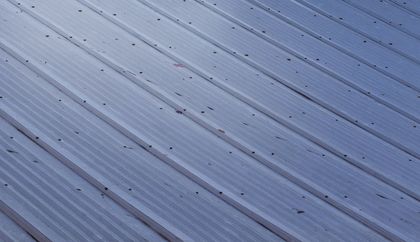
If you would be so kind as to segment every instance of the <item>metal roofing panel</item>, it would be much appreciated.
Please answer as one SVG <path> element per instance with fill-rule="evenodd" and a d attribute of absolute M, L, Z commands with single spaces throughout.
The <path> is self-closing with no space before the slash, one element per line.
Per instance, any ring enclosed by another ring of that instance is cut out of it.
<path fill-rule="evenodd" d="M 406 86 L 394 81 L 389 77 L 375 70 L 353 58 L 352 56 L 342 52 L 327 43 L 321 42 L 315 37 L 310 35 L 287 21 L 277 18 L 261 8 L 255 8 L 251 3 L 244 1 L 239 6 L 236 0 L 216 0 L 216 5 L 212 5 L 204 1 L 208 7 L 228 18 L 233 22 L 248 30 L 261 38 L 286 51 L 300 59 L 320 69 L 351 87 L 363 93 L 369 94 L 370 97 L 383 104 L 417 121 L 419 116 L 419 111 L 416 105 L 417 100 L 417 92 Z M 342 65 L 343 61 L 347 65 Z"/>
<path fill-rule="evenodd" d="M 406 177 L 407 172 L 415 172 L 419 169 L 413 169 L 417 164 L 407 163 L 391 169 L 388 168 L 392 160 L 398 160 L 403 159 L 408 160 L 416 158 L 408 156 L 393 148 L 381 140 L 364 133 L 362 130 L 354 129 L 346 121 L 337 123 L 341 118 L 334 115 L 328 115 L 323 109 L 319 110 L 310 102 L 300 96 L 296 96 L 294 93 L 280 85 L 276 86 L 271 85 L 272 80 L 267 80 L 267 85 L 261 85 L 254 79 L 250 79 L 246 68 L 239 71 L 244 74 L 241 79 L 241 83 L 248 81 L 245 85 L 237 85 L 238 77 L 232 76 L 223 79 L 227 84 L 232 85 L 246 95 L 244 98 L 250 97 L 253 99 L 247 103 L 269 114 L 274 118 L 282 122 L 292 116 L 294 123 L 288 125 L 295 125 L 294 130 L 300 130 L 304 129 L 303 135 L 308 137 L 317 143 L 321 143 L 318 139 L 322 137 L 323 140 L 334 140 L 325 145 L 329 150 L 361 166 L 367 165 L 365 161 L 366 157 L 376 161 L 379 163 L 368 165 L 374 165 L 376 169 L 399 176 L 399 181 L 386 181 L 399 186 L 399 182 L 404 182 L 404 187 L 408 188 L 419 184 L 411 181 L 413 176 Z M 385 122 L 384 121 L 398 116 L 392 114 L 382 117 L 376 117 L 372 115 L 367 116 L 369 113 L 376 112 L 380 115 L 386 114 L 386 112 L 377 112 L 375 108 L 379 105 L 371 100 L 367 100 L 374 106 L 368 110 L 366 106 L 369 102 L 363 104 L 367 109 L 350 108 L 344 109 L 337 109 L 355 112 L 364 112 L 365 116 L 359 114 L 360 122 L 355 116 L 353 122 L 363 125 L 370 130 L 377 129 L 383 133 L 374 132 L 382 138 L 385 134 L 392 135 L 401 135 L 402 130 L 406 129 L 405 136 L 412 136 L 413 140 L 407 139 L 407 145 L 413 145 L 413 150 L 415 150 L 419 132 L 412 123 L 411 121 L 406 120 L 404 125 L 403 121 Z M 109 55 L 118 62 L 113 61 L 112 65 L 119 64 L 118 68 L 126 70 L 129 78 L 134 79 L 133 74 L 138 72 L 139 67 L 131 66 L 142 62 L 131 60 L 125 56 L 130 52 L 135 52 L 148 51 L 148 49 L 128 49 L 126 53 L 124 46 L 133 47 L 129 44 L 136 40 L 131 36 L 128 36 L 123 32 L 116 32 L 119 36 L 118 40 L 128 38 L 128 44 L 124 45 L 120 48 L 113 48 L 114 45 L 110 45 L 106 44 L 105 39 L 99 40 L 95 43 L 95 37 L 89 40 L 95 44 L 95 46 L 101 46 L 102 56 L 106 57 Z M 353 137 L 365 141 L 361 148 L 359 143 L 348 142 L 346 136 L 352 129 Z M 182 93 L 173 89 L 166 92 L 173 97 L 178 98 Z M 153 52 L 147 52 L 144 56 L 146 63 L 152 61 Z M 228 70 L 222 69 L 224 65 L 218 68 L 224 70 L 212 73 L 221 80 L 224 77 L 215 75 L 218 73 L 229 74 Z M 354 92 L 346 95 L 352 96 L 357 95 L 348 105 L 352 105 L 361 96 Z M 159 69 L 156 73 L 161 76 L 162 71 L 173 72 L 167 75 L 174 76 L 173 71 Z M 144 69 L 148 66 L 143 64 L 140 68 L 142 74 L 150 72 Z M 75 25 L 72 34 L 75 30 L 83 32 L 83 27 Z M 159 79 L 166 80 L 153 75 L 150 80 L 158 82 Z M 289 103 L 289 106 L 284 106 L 274 105 L 274 103 Z M 159 88 L 167 89 L 171 83 L 167 83 Z M 64 20 L 60 23 L 71 23 L 70 18 Z M 261 108 L 258 103 L 252 101 L 257 100 L 265 105 Z M 414 190 L 409 192 L 413 194 L 417 193 L 416 188 L 409 188 Z M 67 15 L 56 16 L 58 21 Z M 396 124 L 399 132 L 392 132 Z M 191 73 L 186 73 L 182 78 L 191 76 Z M 91 50 L 89 43 L 86 43 L 86 49 Z M 383 151 L 381 153 L 371 151 L 374 149 Z M 172 62 L 165 64 L 171 66 L 175 69 Z M 92 30 L 84 32 L 84 34 L 93 33 Z M 82 40 L 82 36 L 74 36 L 74 39 L 78 38 Z M 137 43 L 138 48 L 142 47 L 141 43 Z M 370 167 L 366 167 L 365 169 L 372 172 Z M 180 90 L 180 83 L 175 83 Z M 241 97 L 239 92 L 234 95 Z M 384 160 L 383 157 L 388 157 L 389 160 Z M 326 96 L 332 92 L 325 92 Z M 392 142 L 393 144 L 398 146 L 398 143 Z M 74 9 L 77 13 L 77 5 Z M 113 31 L 119 31 L 115 27 Z M 348 93 L 347 88 L 343 92 Z M 281 97 L 276 93 L 282 93 Z M 299 117 L 299 119 L 293 119 L 293 117 Z M 88 9 L 84 12 L 89 14 Z M 163 65 L 161 60 L 158 64 Z M 94 34 L 99 37 L 101 34 Z M 136 79 L 135 83 L 140 83 Z M 183 105 L 178 105 L 181 109 Z M 297 128 L 296 124 L 301 124 Z M 93 17 L 89 20 L 94 21 Z M 274 110 L 275 114 L 271 114 Z M 323 114 L 319 114 L 320 110 Z"/>
<path fill-rule="evenodd" d="M 2 110 L 9 110 L 11 104 L 18 105 L 13 108 L 14 112 L 8 112 L 14 119 L 24 121 L 21 128 L 37 134 L 42 134 L 37 138 L 31 137 L 43 147 L 63 160 L 86 179 L 91 182 L 96 179 L 95 185 L 104 193 L 115 199 L 124 199 L 128 204 L 121 204 L 130 211 L 137 210 L 144 212 L 152 220 L 162 225 L 171 233 L 179 233 L 177 229 L 182 229 L 180 236 L 187 236 L 194 239 L 201 238 L 215 238 L 232 240 L 240 234 L 254 240 L 273 240 L 273 235 L 251 220 L 233 209 L 199 186 L 182 176 L 123 135 L 115 131 L 94 115 L 85 110 L 62 93 L 41 79 L 37 78 L 35 74 L 17 65 L 19 71 L 6 72 L 2 84 L 11 96 L 2 97 L 7 101 L 3 103 Z M 22 96 L 21 102 L 13 101 L 12 97 L 18 98 Z M 35 109 L 31 109 L 28 103 L 37 104 Z M 14 66 L 13 60 L 9 58 L 7 62 Z M 55 128 L 51 129 L 50 124 L 56 124 Z M 31 124 L 31 120 L 39 120 Z M 20 74 L 23 70 L 25 75 Z"/>
<path fill-rule="evenodd" d="M 8 0 L 0 3 L 0 60 L 0 121 L 1 147 L 0 180 L 6 184 L 0 197 L 4 210 L 37 240 L 95 240 L 109 238 L 120 240 L 230 240 L 268 241 L 275 240 L 415 240 L 420 234 L 420 185 L 419 82 L 414 76 L 419 70 L 416 51 L 420 43 L 412 33 L 380 21 L 380 28 L 370 23 L 380 18 L 354 3 L 326 1 L 217 0 L 205 1 L 93 0 Z M 392 3 L 394 14 L 406 11 Z"/>
<path fill-rule="evenodd" d="M 381 21 L 415 38 L 420 39 L 420 30 L 418 26 L 420 25 L 420 18 L 408 14 L 403 10 L 399 8 L 395 8 L 390 2 L 386 1 L 365 1 L 349 0 L 345 0 L 345 2 L 376 18 L 371 23 L 377 23 Z"/>
<path fill-rule="evenodd" d="M 292 24 L 317 38 L 321 41 L 326 42 L 343 52 L 347 53 L 360 62 L 364 63 L 398 81 L 420 92 L 420 81 L 415 77 L 420 74 L 420 70 L 417 63 L 414 63 L 408 59 L 402 57 L 397 53 L 391 50 L 385 45 L 380 45 L 367 36 L 350 30 L 336 21 L 331 20 L 326 16 L 297 2 L 293 1 L 259 0 L 247 0 L 261 7 L 274 16 L 287 19 Z"/>
<path fill-rule="evenodd" d="M 354 7 L 343 2 L 326 0 L 318 1 L 307 1 L 303 0 L 301 2 L 312 9 L 314 9 L 319 12 L 326 15 L 331 19 L 335 21 L 339 21 L 341 24 L 355 32 L 370 38 L 373 41 L 388 48 L 393 51 L 418 64 L 420 55 L 417 51 L 411 51 L 416 48 L 419 44 L 417 39 L 408 35 L 402 34 L 398 29 L 390 28 L 387 24 L 377 20 L 376 18 L 365 13 Z"/>
<path fill-rule="evenodd" d="M 68 42 L 52 37 L 49 47 L 63 50 L 58 54 L 49 51 L 45 52 L 50 74 L 57 82 L 61 83 L 63 90 L 82 103 L 83 96 L 90 95 L 85 105 L 89 109 L 105 119 L 112 119 L 115 127 L 121 130 L 126 128 L 129 137 L 146 147 L 152 145 L 151 151 L 158 156 L 166 156 L 165 160 L 208 189 L 243 212 L 248 214 L 267 227 L 287 238 L 313 237 L 320 239 L 331 239 L 344 236 L 355 231 L 354 237 L 365 238 L 363 237 L 379 238 L 374 233 L 327 205 L 322 206 L 321 201 L 265 167 L 253 161 L 247 156 L 202 128 L 164 103 L 133 84 L 111 69 L 107 69 L 99 77 L 101 62 L 85 54 L 75 47 L 71 48 Z M 16 106 L 3 106 L 4 110 L 16 120 L 22 120 L 22 126 L 34 134 L 41 134 L 45 135 L 49 145 L 58 148 L 71 146 L 65 150 L 72 155 L 78 150 L 77 157 L 85 154 L 73 147 L 78 142 L 73 142 L 68 135 L 74 136 L 74 131 L 70 130 L 65 133 L 54 134 L 47 123 L 53 122 L 54 126 L 64 131 L 64 127 L 73 127 L 65 121 L 71 117 L 63 118 L 65 112 L 58 116 L 60 121 L 55 121 L 53 114 L 59 110 L 49 111 L 61 102 L 54 99 L 36 115 L 32 107 L 26 107 L 24 103 L 32 103 L 37 107 L 48 101 L 35 102 L 36 96 L 46 97 L 42 94 L 32 97 L 30 93 L 23 94 L 23 88 L 20 95 L 12 90 L 18 90 L 24 83 L 8 83 L 3 83 L 9 95 L 4 97 L 3 104 Z M 84 60 L 87 64 L 76 68 L 62 65 L 63 56 L 71 57 L 70 60 Z M 44 41 L 45 37 L 39 34 L 31 39 L 32 53 L 38 56 L 36 40 Z M 167 220 L 176 219 L 164 209 L 155 212 Z M 185 230 L 192 225 L 185 223 L 177 223 L 165 223 L 180 227 Z M 41 26 L 29 21 L 24 23 L 32 29 Z M 43 69 L 33 57 L 28 57 L 33 65 Z M 83 72 L 84 80 L 76 80 Z M 193 230 L 198 231 L 207 227 L 198 227 Z M 15 24 L 15 30 L 24 29 Z M 289 221 L 295 221 L 287 226 L 283 225 Z M 320 233 L 320 224 L 325 232 Z M 95 166 L 95 172 L 99 172 L 99 168 Z M 115 185 L 105 186 L 113 189 Z M 68 158 L 74 162 L 80 160 Z M 46 79 L 48 74 L 41 74 Z M 44 136 L 38 135 L 42 141 Z M 311 216 L 317 212 L 319 216 Z M 223 165 L 218 163 L 225 160 Z M 81 94 L 76 97 L 75 92 Z M 36 128 L 31 128 L 37 123 Z M 205 160 L 199 159 L 204 156 Z"/>
<path fill-rule="evenodd" d="M 2 212 L 0 212 L 0 237 L 3 241 L 7 242 L 18 241 L 26 242 L 35 241 L 34 239 L 19 226 L 10 219 L 7 215 Z"/>
<path fill-rule="evenodd" d="M 16 215 L 25 218 L 25 222 L 36 226 L 36 228 L 29 228 L 31 232 L 36 232 L 54 241 L 67 240 L 85 240 L 89 239 L 98 240 L 150 240 L 157 241 L 163 239 L 139 221 L 127 216 L 125 211 L 77 175 L 71 172 L 49 154 L 38 147 L 15 129 L 4 121 L 0 120 L 1 131 L 0 136 L 0 146 L 8 148 L 2 151 L 0 172 L 3 184 L 0 198 Z"/>
<path fill-rule="evenodd" d="M 419 16 L 420 18 L 420 2 L 417 0 L 388 0 L 388 2 L 395 4 L 395 6 L 400 8 L 402 9 L 413 16 L 418 18 Z"/>

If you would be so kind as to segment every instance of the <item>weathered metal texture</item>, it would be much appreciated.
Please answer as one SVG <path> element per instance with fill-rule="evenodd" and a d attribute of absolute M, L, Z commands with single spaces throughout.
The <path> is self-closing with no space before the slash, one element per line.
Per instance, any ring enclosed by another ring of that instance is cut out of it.
<path fill-rule="evenodd" d="M 9 217 L 0 228 L 0 238 L 19 235 L 19 226 L 38 240 L 209 240 L 221 241 L 332 240 L 413 241 L 420 236 L 420 92 L 420 48 L 417 11 L 411 2 L 386 1 L 382 2 L 347 0 L 340 1 L 217 0 L 61 0 L 5 0 L 0 5 L 0 182 L 0 209 Z"/>

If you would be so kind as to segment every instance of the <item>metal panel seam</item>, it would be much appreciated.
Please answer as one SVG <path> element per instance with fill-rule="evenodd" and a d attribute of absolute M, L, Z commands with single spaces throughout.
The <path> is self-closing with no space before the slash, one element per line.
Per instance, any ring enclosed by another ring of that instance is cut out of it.
<path fill-rule="evenodd" d="M 266 41 L 271 44 L 276 46 L 281 49 L 291 54 L 299 59 L 320 70 L 330 76 L 340 81 L 346 85 L 358 91 L 364 95 L 378 102 L 404 116 L 420 124 L 420 118 L 416 117 L 408 112 L 401 109 L 395 105 L 381 98 L 379 95 L 371 94 L 356 84 L 334 72 L 329 70 L 316 62 L 308 58 L 305 58 L 303 54 L 297 52 L 286 46 L 282 44 L 278 41 L 264 35 L 255 30 L 243 22 L 230 16 L 226 13 L 216 7 L 201 0 L 194 0 L 197 2 L 232 22 L 237 24 L 249 32 Z"/>
<path fill-rule="evenodd" d="M 320 140 L 318 138 L 306 133 L 306 132 L 292 126 L 286 121 L 285 121 L 280 118 L 275 114 L 269 110 L 249 99 L 238 94 L 226 87 L 222 84 L 218 83 L 214 78 L 209 78 L 197 70 L 190 68 L 195 72 L 206 79 L 209 80 L 218 87 L 222 86 L 222 89 L 229 93 L 240 100 L 253 107 L 272 118 L 274 120 L 287 127 L 306 138 L 335 154 L 342 159 L 347 161 L 371 175 L 400 190 L 419 201 L 420 197 L 414 192 L 412 192 L 400 185 L 384 176 L 380 174 L 374 170 L 357 161 L 346 156 L 339 151 L 331 147 L 327 144 Z M 114 20 L 115 24 L 129 32 L 137 38 L 142 38 L 138 33 L 121 23 Z M 112 64 L 119 72 L 128 78 L 132 80 L 137 80 L 137 77 L 132 76 L 130 72 L 126 72 L 124 68 L 119 67 Z M 91 6 L 86 6 L 90 8 L 93 7 L 95 11 L 100 15 L 107 17 L 106 12 L 98 9 L 95 10 L 95 7 Z M 84 46 L 83 43 L 72 38 L 71 39 L 67 38 L 71 42 L 77 41 L 77 46 Z M 147 40 L 140 39 L 150 46 L 156 49 L 151 42 Z M 164 50 L 157 50 L 165 54 L 170 55 Z M 178 58 L 169 56 L 174 59 L 178 61 Z M 95 55 L 99 55 L 101 54 L 93 53 Z"/>
<path fill-rule="evenodd" d="M 370 219 L 368 219 L 359 214 L 352 209 L 344 206 L 332 198 L 331 199 L 327 199 L 321 188 L 315 189 L 307 182 L 302 182 L 302 178 L 296 178 L 296 175 L 292 174 L 284 168 L 279 168 L 271 162 L 264 158 L 258 155 L 253 155 L 254 152 L 239 143 L 233 139 L 224 134 L 222 134 L 215 128 L 213 128 L 205 122 L 202 121 L 193 114 L 186 111 L 184 111 L 187 117 L 188 117 L 201 126 L 209 130 L 229 143 L 232 144 L 265 165 L 271 168 L 276 167 L 276 171 L 289 179 L 318 197 L 343 211 L 360 222 L 390 238 L 397 239 L 396 233 L 392 232 L 390 228 L 385 229 L 386 226 L 382 227 Z M 99 58 L 103 62 L 119 72 L 139 86 L 138 80 L 129 73 L 128 73 L 122 68 L 96 53 L 95 57 Z M 144 84 L 140 86 L 145 89 L 177 110 L 183 110 L 181 106 L 177 104 L 173 101 Z M 83 49 L 84 45 L 73 38 L 70 39 L 72 43 L 76 42 L 79 47 Z M 62 31 L 57 31 L 56 27 L 52 27 L 56 32 L 61 33 Z M 147 144 L 143 144 L 143 147 L 147 147 Z M 121 130 L 123 126 L 118 129 Z M 67 90 L 66 93 L 68 92 L 72 92 Z M 90 51 L 86 51 L 91 54 Z"/>
<path fill-rule="evenodd" d="M 226 47 L 214 40 L 210 39 L 206 36 L 191 28 L 182 24 L 183 27 L 194 33 L 207 41 L 224 50 L 229 54 L 260 71 L 274 80 L 278 82 L 291 90 L 301 96 L 310 97 L 310 101 L 321 107 L 326 109 L 331 112 L 343 118 L 349 122 L 359 127 L 369 133 L 375 136 L 405 152 L 415 157 L 420 159 L 420 153 L 410 149 L 399 143 L 395 141 L 391 138 L 389 138 L 365 125 L 361 124 L 342 112 L 331 106 L 327 103 L 321 100 L 315 96 L 298 87 L 287 81 L 279 77 L 274 73 L 266 69 L 260 65 L 253 61 L 248 60 L 240 56 L 236 55 Z M 144 0 L 136 0 L 151 8 L 155 11 L 167 17 L 178 24 L 182 25 L 170 16 L 159 10 L 155 8 L 149 4 L 144 2 Z M 95 10 L 99 15 L 103 16 L 104 12 L 100 10 Z M 138 35 L 131 33 L 138 38 Z M 85 0 L 76 0 L 79 1 L 85 1 Z M 110 21 L 116 21 L 111 19 L 110 19 Z M 153 45 L 152 47 L 156 49 Z"/>
<path fill-rule="evenodd" d="M 139 138 L 134 132 L 126 128 L 114 119 L 109 117 L 101 112 L 84 100 L 65 87 L 61 85 L 30 63 L 26 63 L 16 52 L 4 44 L 6 41 L 0 39 L 0 48 L 16 58 L 22 63 L 26 65 L 40 75 L 54 86 L 62 91 L 73 100 L 78 103 L 104 121 L 109 124 L 121 133 L 148 151 L 152 154 L 209 191 L 237 209 L 249 217 L 268 228 L 281 237 L 293 241 L 302 241 L 303 239 L 297 234 L 292 231 L 288 232 L 289 229 L 282 229 L 288 226 L 280 224 L 269 216 L 251 205 L 243 201 L 234 194 L 225 193 L 221 193 L 222 187 L 209 179 L 206 180 L 204 175 L 180 161 L 173 160 L 155 148 L 151 147 L 148 143 Z M 147 219 L 144 214 L 140 216 L 131 210 L 136 209 L 119 196 L 103 185 L 88 174 L 78 167 L 74 167 L 74 164 L 67 158 L 46 143 L 35 138 L 38 137 L 23 126 L 18 127 L 22 130 L 34 141 L 44 147 L 67 166 L 79 174 L 96 187 L 105 193 L 128 210 L 133 213 L 141 219 L 152 226 L 157 226 Z M 157 232 L 161 233 L 167 238 L 175 240 L 191 240 L 186 236 L 180 236 L 168 235 L 168 231 L 161 231 L 173 227 L 166 224 L 163 228 L 160 224 Z M 14 119 L 2 110 L 0 110 L 3 114 L 5 119 L 14 121 L 11 123 L 20 123 Z M 119 71 L 116 69 L 120 74 L 127 75 L 125 71 Z"/>
<path fill-rule="evenodd" d="M 321 9 L 313 5 L 305 0 L 293 0 L 303 5 L 304 6 L 313 10 L 335 22 L 347 28 L 352 31 L 357 33 L 371 40 L 385 48 L 390 50 L 409 60 L 418 65 L 420 65 L 420 61 L 416 58 L 409 56 L 403 52 L 387 44 L 386 44 L 379 40 L 374 37 L 373 37 L 368 34 L 363 32 L 348 24 L 343 22 L 328 14 L 328 13 Z"/>
<path fill-rule="evenodd" d="M 30 223 L 23 217 L 17 213 L 8 206 L 1 199 L 0 201 L 0 210 L 4 213 L 15 222 L 24 230 L 39 241 L 52 242 L 46 236 L 33 225 Z M 1 113 L 3 111 L 1 110 L 0 110 Z"/>
<path fill-rule="evenodd" d="M 332 41 L 326 39 L 319 35 L 315 32 L 300 24 L 292 20 L 287 17 L 283 16 L 278 12 L 273 10 L 269 7 L 262 3 L 257 0 L 245 0 L 257 7 L 258 7 L 266 11 L 273 16 L 287 23 L 321 41 L 331 46 L 345 54 L 378 71 L 392 79 L 420 93 L 420 86 L 417 86 L 404 79 L 397 76 L 397 75 L 393 74 L 374 64 L 362 57 L 356 55 L 342 47 Z"/>
<path fill-rule="evenodd" d="M 398 25 L 395 25 L 391 23 L 384 18 L 364 7 L 356 4 L 348 0 L 341 0 L 344 2 L 353 7 L 358 9 L 363 12 L 373 17 L 390 26 L 410 36 L 419 40 L 420 40 L 420 35 L 418 35 Z"/>

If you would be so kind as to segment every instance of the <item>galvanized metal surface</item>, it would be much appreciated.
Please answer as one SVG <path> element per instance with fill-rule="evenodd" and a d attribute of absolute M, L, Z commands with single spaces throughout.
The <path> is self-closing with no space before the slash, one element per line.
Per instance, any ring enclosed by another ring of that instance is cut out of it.
<path fill-rule="evenodd" d="M 415 7 L 396 1 L 377 2 L 349 0 L 338 1 L 214 0 L 122 0 L 117 2 L 109 0 L 5 0 L 0 3 L 0 182 L 0 210 L 5 213 L 0 227 L 0 238 L 13 239 L 18 236 L 24 239 L 51 240 L 134 241 L 144 240 L 267 241 L 291 240 L 304 241 L 384 241 L 415 241 L 420 235 L 420 80 L 420 40 Z"/>
<path fill-rule="evenodd" d="M 6 214 L 2 213 L 0 213 L 0 236 L 2 240 L 7 242 L 12 241 L 34 241 L 34 239 L 19 226 L 10 219 Z"/>

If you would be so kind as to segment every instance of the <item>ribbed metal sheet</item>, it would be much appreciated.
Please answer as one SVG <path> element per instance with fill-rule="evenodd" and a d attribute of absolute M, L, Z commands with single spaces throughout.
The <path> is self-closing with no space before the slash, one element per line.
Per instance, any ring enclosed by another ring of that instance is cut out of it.
<path fill-rule="evenodd" d="M 420 25 L 420 18 L 411 15 L 402 9 L 394 7 L 394 5 L 387 1 L 369 1 L 367 5 L 366 2 L 362 1 L 352 0 L 345 0 L 345 2 L 352 6 L 357 8 L 366 13 L 376 18 L 378 18 L 368 24 L 375 24 L 381 21 L 401 31 L 418 39 L 420 39 L 420 30 L 418 26 Z"/>
<path fill-rule="evenodd" d="M 395 1 L 375 2 L 346 0 L 342 1 L 208 0 L 122 0 L 117 2 L 110 0 L 7 0 L 0 3 L 0 181 L 6 185 L 0 188 L 0 208 L 37 240 L 127 240 L 262 241 L 297 240 L 328 241 L 346 240 L 361 241 L 415 241 L 420 235 L 420 92 L 420 44 L 414 7 Z M 15 224 L 15 229 L 0 229 L 0 239 L 20 235 Z M 13 222 L 6 220 L 4 227 L 13 228 Z"/>
<path fill-rule="evenodd" d="M 105 240 L 160 240 L 160 236 L 140 222 L 127 215 L 127 212 L 115 204 L 85 181 L 37 146 L 3 120 L 1 120 L 0 145 L 8 149 L 2 151 L 0 172 L 2 183 L 1 200 L 19 216 L 24 218 L 26 223 L 30 224 L 35 228 L 27 228 L 32 232 L 38 232 L 37 236 L 44 236 L 54 241 L 65 240 L 84 240 L 89 239 L 101 241 Z"/>
<path fill-rule="evenodd" d="M 10 79 L 3 78 L 2 86 L 11 94 L 18 99 L 23 98 L 20 102 L 15 102 L 6 95 L 3 108 L 8 110 L 8 103 L 14 103 L 19 106 L 11 107 L 14 112 L 6 112 L 14 119 L 23 121 L 32 116 L 31 120 L 39 120 L 28 126 L 24 124 L 21 125 L 28 128 L 27 132 L 33 132 L 38 138 L 31 137 L 38 142 L 46 142 L 41 145 L 46 149 L 55 154 L 80 173 L 85 173 L 84 178 L 96 184 L 103 192 L 118 200 L 124 200 L 131 210 L 144 212 L 147 216 L 165 226 L 165 228 L 178 236 L 187 236 L 193 239 L 227 239 L 232 240 L 240 234 L 254 240 L 273 240 L 273 235 L 256 223 L 220 201 L 205 190 L 182 176 L 148 153 L 142 148 L 114 130 L 50 85 L 29 72 L 29 77 L 22 76 L 18 71 L 9 73 L 4 71 Z M 41 109 L 31 110 L 27 103 L 33 103 Z M 20 66 L 19 71 L 26 70 Z M 51 129 L 51 124 L 57 125 Z M 23 90 L 31 90 L 31 93 Z M 25 115 L 20 117 L 15 115 Z"/>
<path fill-rule="evenodd" d="M 8 216 L 1 212 L 0 213 L 0 237 L 3 241 L 7 242 L 18 241 L 26 242 L 35 241 L 34 239 L 19 226 L 11 220 Z"/>

